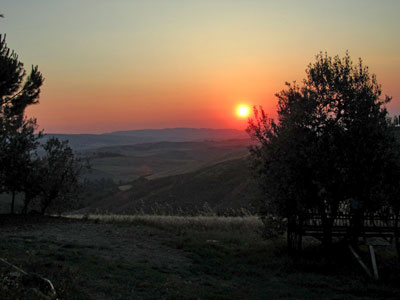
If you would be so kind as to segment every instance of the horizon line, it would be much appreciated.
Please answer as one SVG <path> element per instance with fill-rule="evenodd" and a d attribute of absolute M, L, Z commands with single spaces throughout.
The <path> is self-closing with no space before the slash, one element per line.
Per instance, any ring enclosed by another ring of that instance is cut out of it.
<path fill-rule="evenodd" d="M 204 130 L 226 130 L 241 131 L 245 131 L 245 129 L 225 128 L 217 128 L 201 127 L 195 128 L 197 127 L 164 127 L 162 128 L 150 128 L 121 130 L 117 130 L 108 132 L 98 133 L 73 133 L 53 132 L 44 132 L 44 135 L 49 135 L 53 134 L 53 135 L 57 134 L 74 135 L 103 135 L 117 133 L 122 132 L 143 131 L 167 130 L 185 129 Z"/>

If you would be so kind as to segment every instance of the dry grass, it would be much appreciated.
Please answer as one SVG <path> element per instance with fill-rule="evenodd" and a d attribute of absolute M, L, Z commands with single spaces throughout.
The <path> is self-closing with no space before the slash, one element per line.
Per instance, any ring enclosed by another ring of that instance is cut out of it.
<path fill-rule="evenodd" d="M 34 219 L 15 230 L 15 220 L 1 226 L 0 243 L 0 256 L 27 271 L 37 273 L 53 281 L 61 299 L 76 300 L 99 299 L 230 299 L 352 299 L 356 300 L 379 299 L 400 299 L 398 268 L 389 257 L 384 265 L 384 257 L 377 252 L 382 282 L 377 282 L 367 279 L 347 248 L 338 243 L 334 250 L 335 256 L 327 258 L 319 246 L 313 243 L 306 243 L 301 257 L 293 259 L 287 255 L 285 237 L 263 240 L 259 232 L 264 226 L 256 216 L 233 217 L 207 216 L 115 215 L 69 215 L 71 219 L 59 218 L 44 218 L 43 222 L 38 222 Z M 17 299 L 17 297 L 10 298 L 0 296 L 1 299 Z"/>
<path fill-rule="evenodd" d="M 230 232 L 234 231 L 247 232 L 260 232 L 263 228 L 263 224 L 260 219 L 256 216 L 227 217 L 221 216 L 176 216 L 154 215 L 105 215 L 87 214 L 85 215 L 66 215 L 65 217 L 81 219 L 86 219 L 104 223 L 143 225 L 149 226 L 162 229 L 173 230 L 179 230 L 214 231 Z"/>

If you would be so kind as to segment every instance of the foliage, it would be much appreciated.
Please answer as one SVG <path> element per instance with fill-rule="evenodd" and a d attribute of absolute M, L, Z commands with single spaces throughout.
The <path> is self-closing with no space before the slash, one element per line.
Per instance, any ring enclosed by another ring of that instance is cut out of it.
<path fill-rule="evenodd" d="M 399 118 L 396 114 L 393 118 L 393 123 L 395 126 L 399 126 L 400 125 L 399 122 Z"/>
<path fill-rule="evenodd" d="M 264 238 L 268 239 L 273 238 L 277 238 L 283 235 L 286 230 L 287 224 L 287 220 L 288 219 L 277 216 L 271 215 L 263 215 L 262 217 L 261 215 L 261 220 L 264 226 L 263 234 Z"/>
<path fill-rule="evenodd" d="M 248 132 L 261 143 L 250 150 L 254 169 L 268 197 L 265 208 L 266 212 L 290 218 L 311 211 L 322 214 L 324 225 L 329 230 L 331 223 L 341 209 L 358 207 L 359 210 L 373 212 L 381 208 L 396 192 L 399 175 L 399 158 L 391 124 L 387 122 L 387 112 L 384 105 L 390 101 L 390 97 L 381 98 L 381 87 L 377 82 L 375 75 L 371 75 L 360 59 L 358 64 L 353 64 L 348 53 L 342 58 L 338 56 L 332 57 L 321 53 L 316 56 L 316 61 L 308 66 L 302 85 L 286 83 L 287 88 L 276 94 L 278 98 L 278 121 L 269 118 L 262 109 L 255 108 L 254 119 L 249 121 Z"/>
<path fill-rule="evenodd" d="M 40 177 L 39 181 L 41 198 L 40 203 L 41 212 L 44 213 L 49 207 L 53 207 L 58 213 L 68 208 L 74 207 L 75 203 L 72 201 L 77 201 L 80 190 L 79 176 L 83 168 L 88 167 L 88 165 L 83 163 L 79 158 L 74 156 L 72 149 L 69 146 L 67 141 L 61 141 L 56 138 L 50 138 L 43 146 L 45 153 L 40 159 L 40 164 L 39 171 Z"/>
<path fill-rule="evenodd" d="M 5 36 L 0 35 L 0 192 L 7 192 L 12 194 L 11 213 L 14 213 L 15 194 L 23 191 L 25 195 L 23 213 L 27 212 L 28 205 L 35 199 L 40 198 L 40 206 L 43 214 L 50 205 L 57 203 L 59 209 L 65 208 L 67 201 L 71 204 L 71 199 L 76 199 L 78 188 L 78 178 L 81 168 L 85 166 L 80 164 L 80 160 L 75 157 L 67 142 L 61 142 L 54 138 L 49 139 L 43 146 L 45 153 L 43 157 L 36 152 L 43 132 L 34 133 L 37 129 L 36 119 L 25 117 L 25 111 L 28 106 L 38 103 L 40 92 L 44 79 L 37 66 L 33 66 L 28 77 L 23 64 L 16 53 L 8 48 Z"/>
<path fill-rule="evenodd" d="M 30 159 L 31 152 L 37 147 L 37 142 L 41 135 L 40 133 L 35 135 L 36 126 L 36 119 L 27 119 L 24 115 L 25 109 L 30 105 L 38 103 L 41 85 L 44 79 L 37 66 L 33 66 L 30 73 L 27 77 L 23 64 L 18 58 L 17 54 L 9 49 L 7 45 L 5 36 L 0 35 L 0 191 L 11 192 L 13 196 L 11 207 L 11 212 L 14 213 L 14 203 L 15 193 L 22 191 L 23 180 L 23 176 L 27 171 Z"/>
<path fill-rule="evenodd" d="M 0 79 L 0 114 L 3 121 L 9 121 L 10 124 L 21 122 L 24 112 L 27 106 L 38 103 L 41 85 L 43 84 L 43 76 L 39 71 L 37 66 L 33 66 L 29 75 L 24 82 L 26 74 L 23 63 L 19 59 L 17 54 L 9 49 L 6 43 L 6 37 L 1 35 L 0 36 Z"/>
<path fill-rule="evenodd" d="M 38 140 L 41 136 L 41 134 L 35 136 L 34 131 L 36 127 L 36 120 L 28 120 L 23 123 L 21 127 L 16 130 L 8 131 L 6 141 L 2 148 L 3 159 L 2 164 L 2 169 L 4 173 L 4 186 L 3 190 L 12 193 L 12 198 L 11 213 L 14 213 L 14 204 L 15 194 L 18 192 L 25 192 L 26 196 L 30 196 L 28 191 L 31 185 L 31 175 L 34 169 L 35 164 L 33 151 L 35 150 L 38 145 Z"/>

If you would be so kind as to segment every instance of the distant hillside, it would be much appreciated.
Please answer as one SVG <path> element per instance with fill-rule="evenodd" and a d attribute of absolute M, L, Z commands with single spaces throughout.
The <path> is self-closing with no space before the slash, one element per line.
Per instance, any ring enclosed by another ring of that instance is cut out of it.
<path fill-rule="evenodd" d="M 135 144 L 139 143 L 152 142 L 152 138 L 140 138 L 125 136 L 120 136 L 108 134 L 56 134 L 48 133 L 43 138 L 43 142 L 52 137 L 60 138 L 58 139 L 62 140 L 68 140 L 71 147 L 76 150 L 79 150 L 102 147 L 129 144 Z"/>
<path fill-rule="evenodd" d="M 192 172 L 184 174 L 171 176 L 150 180 L 142 177 L 132 182 L 130 189 L 123 191 L 94 203 L 81 211 L 106 213 L 105 212 L 130 214 L 138 212 L 151 213 L 155 212 L 195 214 L 196 212 L 204 211 L 205 207 L 209 207 L 214 211 L 221 214 L 225 213 L 227 214 L 232 213 L 232 210 L 239 210 L 244 208 L 255 211 L 261 197 L 261 193 L 256 183 L 252 178 L 248 166 L 248 162 L 246 158 L 241 158 L 220 163 Z"/>
<path fill-rule="evenodd" d="M 151 138 L 155 140 L 166 141 L 193 141 L 214 140 L 218 140 L 239 139 L 248 138 L 248 134 L 244 130 L 226 129 L 218 129 L 196 128 L 167 128 L 165 129 L 147 129 L 143 130 L 121 131 L 113 132 L 109 134 L 111 135 L 126 136 Z"/>
<path fill-rule="evenodd" d="M 150 129 L 140 130 L 122 131 L 100 134 L 56 134 L 48 133 L 43 139 L 45 140 L 51 137 L 56 137 L 64 140 L 68 140 L 71 146 L 77 150 L 88 149 L 92 149 L 101 147 L 121 145 L 130 145 L 142 143 L 148 143 L 166 141 L 174 142 L 197 141 L 213 140 L 214 141 L 220 140 L 241 139 L 250 138 L 244 130 L 226 129 L 208 129 L 202 128 L 198 129 L 194 128 L 167 128 L 165 129 Z"/>
<path fill-rule="evenodd" d="M 197 142 L 162 142 L 131 145 L 125 145 L 105 147 L 89 150 L 80 150 L 83 155 L 91 157 L 92 173 L 87 175 L 88 179 L 110 178 L 117 182 L 121 181 L 125 182 L 134 180 L 141 176 L 146 176 L 151 179 L 185 173 L 195 171 L 201 168 L 225 161 L 245 157 L 248 153 L 248 147 L 254 142 L 249 139 L 243 139 L 241 140 L 209 141 Z"/>

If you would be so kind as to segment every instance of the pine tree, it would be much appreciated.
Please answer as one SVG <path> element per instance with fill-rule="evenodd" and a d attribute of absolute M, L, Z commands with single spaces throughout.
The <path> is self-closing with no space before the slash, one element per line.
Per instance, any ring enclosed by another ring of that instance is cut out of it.
<path fill-rule="evenodd" d="M 28 106 L 38 103 L 39 99 L 40 91 L 44 79 L 37 66 L 33 66 L 28 77 L 26 74 L 23 63 L 19 60 L 18 55 L 7 46 L 5 35 L 0 35 L 0 192 L 8 192 L 12 193 L 11 213 L 14 213 L 14 208 L 15 194 L 21 191 L 22 187 L 21 180 L 21 176 L 24 172 L 33 150 L 36 149 L 41 133 L 35 135 L 36 125 L 36 119 L 30 118 L 29 120 L 25 115 L 25 111 Z"/>

